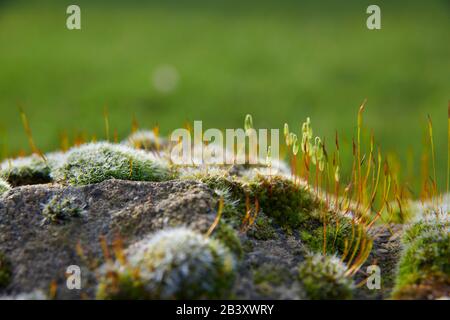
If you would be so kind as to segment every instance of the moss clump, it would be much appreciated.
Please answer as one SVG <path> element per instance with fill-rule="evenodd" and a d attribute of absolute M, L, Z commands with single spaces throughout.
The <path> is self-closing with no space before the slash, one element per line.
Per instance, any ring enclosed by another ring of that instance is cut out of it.
<path fill-rule="evenodd" d="M 319 217 L 311 219 L 307 228 L 302 229 L 299 234 L 302 241 L 314 252 L 322 252 L 325 244 L 327 254 L 334 254 L 343 255 L 346 250 L 351 252 L 360 241 L 362 237 L 367 237 L 366 233 L 363 226 L 353 222 L 350 218 L 342 216 L 338 218 L 329 214 L 327 218 L 326 227 L 323 223 L 323 217 Z"/>
<path fill-rule="evenodd" d="M 11 189 L 11 186 L 7 183 L 9 182 L 7 182 L 0 177 L 0 196 L 2 195 Z"/>
<path fill-rule="evenodd" d="M 115 179 L 139 181 L 161 181 L 169 179 L 171 175 L 167 167 L 163 163 L 153 156 L 143 151 L 130 148 L 125 146 L 112 144 L 104 142 L 92 143 L 71 149 L 67 154 L 66 160 L 63 165 L 58 168 L 52 173 L 56 181 L 66 183 L 73 185 L 84 185 L 96 183 L 115 178 Z"/>
<path fill-rule="evenodd" d="M 277 175 L 268 176 L 260 174 L 257 170 L 249 171 L 246 175 L 240 176 L 232 176 L 226 170 L 221 171 L 215 170 L 210 172 L 187 175 L 186 178 L 198 180 L 206 184 L 213 189 L 228 190 L 232 199 L 237 202 L 236 211 L 240 216 L 237 218 L 242 219 L 246 211 L 246 205 L 247 199 L 252 206 L 257 200 L 262 211 L 269 217 L 282 227 L 293 228 L 300 227 L 303 221 L 308 220 L 309 213 L 319 206 L 313 194 L 305 186 L 300 185 L 285 177 Z"/>
<path fill-rule="evenodd" d="M 346 266 L 335 256 L 325 256 L 318 254 L 311 255 L 308 255 L 303 263 L 299 266 L 299 279 L 302 283 L 305 291 L 310 299 L 351 299 L 353 294 L 354 286 L 353 281 L 345 274 L 347 270 Z"/>
<path fill-rule="evenodd" d="M 188 229 L 178 228 L 159 232 L 149 239 L 145 239 L 130 248 L 125 263 L 116 263 L 114 267 L 107 270 L 98 287 L 97 297 L 101 299 L 209 299 L 226 298 L 233 282 L 235 273 L 235 259 L 228 249 L 216 240 L 206 238 L 202 235 Z"/>
<path fill-rule="evenodd" d="M 159 150 L 163 146 L 167 144 L 166 140 L 160 137 L 157 137 L 153 131 L 147 130 L 140 130 L 130 135 L 124 143 L 129 146 L 137 149 L 141 149 L 149 151 Z"/>
<path fill-rule="evenodd" d="M 402 239 L 403 248 L 399 262 L 397 271 L 396 284 L 393 293 L 393 297 L 397 299 L 409 298 L 420 299 L 437 298 L 450 293 L 450 266 L 449 262 L 450 252 L 450 224 L 447 216 L 440 219 L 427 219 L 416 222 L 407 228 Z"/>
<path fill-rule="evenodd" d="M 254 283 L 258 285 L 265 284 L 267 283 L 273 285 L 280 285 L 284 282 L 289 281 L 289 275 L 290 275 L 289 271 L 282 267 L 278 265 L 270 264 L 262 264 L 262 265 L 252 270 Z"/>
<path fill-rule="evenodd" d="M 226 203 L 233 203 L 223 214 L 234 227 L 241 225 L 247 209 L 246 202 L 254 209 L 257 200 L 260 208 L 257 218 L 248 230 L 247 235 L 259 240 L 269 240 L 277 236 L 276 228 L 280 227 L 287 232 L 299 231 L 300 238 L 313 251 L 322 251 L 324 239 L 324 220 L 326 227 L 326 249 L 329 254 L 343 254 L 346 249 L 351 250 L 359 241 L 361 237 L 366 237 L 366 233 L 360 225 L 342 214 L 328 211 L 323 203 L 304 185 L 295 182 L 287 177 L 279 175 L 262 175 L 259 170 L 249 170 L 241 176 L 233 176 L 228 171 L 221 169 L 214 169 L 207 172 L 195 171 L 182 177 L 197 180 L 206 184 L 214 190 L 222 190 L 226 195 Z"/>
<path fill-rule="evenodd" d="M 0 252 L 0 288 L 3 288 L 7 286 L 10 282 L 12 274 L 12 268 L 10 263 L 6 256 L 4 255 Z"/>
<path fill-rule="evenodd" d="M 306 187 L 295 183 L 291 180 L 280 176 L 272 176 L 256 175 L 247 185 L 247 187 L 250 197 L 258 201 L 264 213 L 275 220 L 279 225 L 294 228 L 300 227 L 302 223 L 309 217 L 309 213 L 316 208 L 318 204 L 313 195 Z"/>
<path fill-rule="evenodd" d="M 4 177 L 12 186 L 19 186 L 36 184 L 47 183 L 51 182 L 50 172 L 51 170 L 46 160 L 37 155 L 32 155 L 32 156 L 14 159 L 5 160 L 1 165 L 0 175 Z"/>
<path fill-rule="evenodd" d="M 221 221 L 214 231 L 212 235 L 213 238 L 216 239 L 226 246 L 231 252 L 235 254 L 238 259 L 242 258 L 243 254 L 243 249 L 239 237 L 237 233 L 230 225 L 223 221 Z"/>
<path fill-rule="evenodd" d="M 83 212 L 83 208 L 77 204 L 74 198 L 64 197 L 57 195 L 50 199 L 48 203 L 43 206 L 42 215 L 44 216 L 44 220 L 53 223 L 61 223 L 75 217 L 80 217 Z"/>
<path fill-rule="evenodd" d="M 272 219 L 268 217 L 264 214 L 260 213 L 256 219 L 254 223 L 249 229 L 247 233 L 248 235 L 249 236 L 258 240 L 265 240 L 274 239 L 277 235 L 277 234 L 273 225 L 273 223 Z"/>
<path fill-rule="evenodd" d="M 13 187 L 28 185 L 49 183 L 53 181 L 51 174 L 52 170 L 56 169 L 65 159 L 65 154 L 61 152 L 54 152 L 42 156 L 35 154 L 25 157 L 14 159 L 9 159 L 0 164 L 0 176 L 7 180 Z"/>

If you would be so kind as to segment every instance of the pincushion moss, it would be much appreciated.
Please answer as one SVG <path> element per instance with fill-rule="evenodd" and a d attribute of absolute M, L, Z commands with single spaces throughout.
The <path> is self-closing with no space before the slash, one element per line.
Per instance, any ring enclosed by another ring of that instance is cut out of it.
<path fill-rule="evenodd" d="M 179 228 L 160 231 L 150 238 L 145 239 L 129 248 L 126 263 L 117 263 L 109 269 L 99 283 L 97 297 L 101 299 L 205 299 L 226 298 L 233 283 L 235 271 L 235 259 L 228 249 L 216 240 L 207 238 L 200 234 L 185 228 Z"/>
<path fill-rule="evenodd" d="M 51 170 L 45 159 L 37 155 L 32 155 L 32 156 L 14 159 L 9 159 L 4 161 L 1 165 L 1 176 L 8 180 L 11 185 L 16 186 L 28 185 L 32 184 L 47 183 L 51 181 L 50 172 Z"/>
<path fill-rule="evenodd" d="M 322 251 L 324 235 L 324 219 L 326 223 L 326 248 L 328 253 L 332 254 L 336 253 L 343 254 L 348 240 L 352 239 L 356 241 L 359 234 L 365 232 L 360 225 L 341 213 L 327 211 L 324 205 L 305 184 L 294 182 L 291 178 L 281 175 L 265 175 L 258 169 L 252 169 L 242 172 L 240 176 L 234 175 L 223 169 L 213 168 L 207 171 L 195 170 L 185 170 L 182 174 L 182 178 L 200 181 L 206 184 L 211 188 L 226 194 L 226 203 L 233 203 L 234 205 L 225 206 L 223 214 L 234 226 L 238 226 L 242 223 L 247 209 L 246 202 L 254 208 L 256 201 L 260 208 L 257 218 L 248 230 L 248 235 L 259 240 L 267 240 L 275 237 L 274 225 L 278 225 L 288 232 L 298 230 L 300 237 L 309 248 L 314 251 Z M 351 249 L 352 243 L 347 243 Z"/>
<path fill-rule="evenodd" d="M 293 181 L 282 176 L 268 176 L 257 174 L 254 178 L 249 181 L 246 187 L 251 200 L 257 200 L 260 206 L 266 215 L 274 219 L 278 224 L 292 228 L 300 227 L 303 221 L 308 218 L 308 213 L 314 210 L 318 204 L 313 194 L 304 186 L 293 182 Z"/>
<path fill-rule="evenodd" d="M 43 206 L 42 214 L 44 217 L 44 221 L 48 221 L 54 223 L 61 223 L 74 217 L 79 217 L 83 213 L 83 209 L 76 203 L 74 198 L 64 197 L 57 195 L 50 199 L 48 203 Z"/>
<path fill-rule="evenodd" d="M 5 193 L 11 189 L 11 186 L 4 180 L 0 177 L 0 196 Z"/>
<path fill-rule="evenodd" d="M 228 190 L 233 200 L 237 203 L 236 212 L 242 216 L 238 218 L 242 218 L 246 210 L 245 206 L 247 199 L 252 205 L 257 201 L 263 212 L 281 226 L 292 228 L 298 228 L 307 217 L 308 213 L 317 208 L 318 204 L 313 194 L 305 186 L 295 183 L 290 179 L 280 175 L 268 175 L 260 174 L 258 170 L 249 170 L 241 176 L 232 175 L 226 170 L 213 169 L 206 172 L 195 172 L 188 175 L 181 176 L 186 179 L 192 179 L 200 181 L 206 184 L 211 188 L 217 190 Z"/>
<path fill-rule="evenodd" d="M 224 221 L 220 221 L 220 222 L 213 232 L 212 237 L 213 239 L 217 239 L 219 241 L 229 249 L 232 253 L 236 255 L 237 258 L 242 258 L 243 254 L 243 249 L 237 231 L 232 228 L 229 224 Z"/>
<path fill-rule="evenodd" d="M 353 282 L 346 274 L 347 268 L 344 263 L 343 264 L 337 256 L 326 256 L 319 254 L 312 254 L 307 256 L 304 262 L 299 267 L 299 279 L 302 283 L 305 291 L 310 299 L 351 299 L 353 294 L 354 286 Z"/>
<path fill-rule="evenodd" d="M 52 182 L 51 171 L 57 168 L 65 159 L 65 154 L 61 152 L 54 152 L 42 156 L 35 154 L 27 157 L 23 157 L 15 159 L 6 159 L 0 166 L 0 176 L 2 176 L 13 186 L 18 186 L 47 183 Z"/>
<path fill-rule="evenodd" d="M 167 143 L 166 139 L 161 137 L 157 137 L 153 131 L 147 130 L 140 130 L 130 135 L 124 143 L 129 146 L 138 149 L 142 149 L 150 151 L 153 150 L 160 150 L 161 146 L 165 146 Z"/>
<path fill-rule="evenodd" d="M 396 283 L 392 297 L 399 299 L 408 298 L 418 299 L 437 298 L 450 295 L 450 265 L 449 261 L 450 253 L 450 221 L 447 213 L 427 217 L 415 222 L 408 226 L 402 239 L 403 249 L 399 262 L 397 272 Z"/>
<path fill-rule="evenodd" d="M 56 181 L 66 183 L 73 185 L 84 185 L 98 183 L 112 178 L 124 180 L 145 181 L 162 181 L 170 178 L 170 174 L 166 165 L 161 161 L 152 155 L 140 150 L 136 150 L 126 146 L 113 144 L 105 142 L 87 144 L 74 148 L 68 151 L 65 162 L 52 173 Z"/>

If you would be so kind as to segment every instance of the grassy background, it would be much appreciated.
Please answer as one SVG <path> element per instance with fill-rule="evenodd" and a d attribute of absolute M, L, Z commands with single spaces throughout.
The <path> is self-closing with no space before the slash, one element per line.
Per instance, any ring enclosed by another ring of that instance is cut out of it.
<path fill-rule="evenodd" d="M 66 131 L 72 137 L 81 131 L 104 138 L 103 107 L 108 105 L 111 126 L 122 138 L 130 131 L 131 120 L 134 114 L 142 127 L 150 127 L 158 123 L 163 133 L 167 133 L 188 121 L 204 120 L 204 127 L 232 128 L 241 127 L 246 113 L 253 114 L 256 127 L 281 128 L 285 121 L 298 130 L 307 115 L 311 117 L 316 134 L 332 140 L 336 129 L 344 140 L 344 146 L 348 151 L 355 131 L 358 106 L 364 98 L 368 99 L 365 115 L 366 136 L 371 129 L 382 149 L 397 152 L 403 161 L 413 154 L 415 166 L 409 166 L 409 174 L 417 177 L 428 113 L 433 117 L 440 182 L 445 183 L 447 153 L 446 149 L 447 107 L 450 96 L 450 5 L 445 1 L 410 1 L 406 4 L 395 4 L 391 1 L 377 1 L 382 11 L 382 31 L 369 31 L 365 24 L 368 1 L 332 2 L 276 1 L 168 1 L 137 1 L 121 4 L 117 1 L 77 1 L 82 10 L 82 31 L 70 31 L 65 28 L 66 8 L 73 1 L 0 1 L 0 126 L 2 134 L 2 149 L 11 153 L 22 149 L 29 150 L 18 112 L 18 105 L 22 106 L 28 115 L 37 145 L 47 151 L 59 146 L 61 132 Z M 178 72 L 177 86 L 169 93 L 158 91 L 151 80 L 160 65 L 170 65 Z"/>

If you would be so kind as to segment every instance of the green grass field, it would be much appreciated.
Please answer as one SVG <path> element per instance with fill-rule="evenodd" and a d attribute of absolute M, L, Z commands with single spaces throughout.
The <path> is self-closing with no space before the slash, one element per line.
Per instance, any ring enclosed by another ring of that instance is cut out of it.
<path fill-rule="evenodd" d="M 371 129 L 383 150 L 397 152 L 405 162 L 411 152 L 416 162 L 409 173 L 418 177 L 419 161 L 427 126 L 427 113 L 433 118 L 439 177 L 441 185 L 445 184 L 447 153 L 447 107 L 450 96 L 450 6 L 444 0 L 419 3 L 409 2 L 407 6 L 394 5 L 387 1 L 378 1 L 382 11 L 382 30 L 370 32 L 366 27 L 366 8 L 370 3 L 356 1 L 341 7 L 336 4 L 315 5 L 293 1 L 271 2 L 210 2 L 193 1 L 189 5 L 175 2 L 121 5 L 115 2 L 78 1 L 82 11 L 82 31 L 68 31 L 65 26 L 67 2 L 0 2 L 0 122 L 3 149 L 10 153 L 29 149 L 18 111 L 19 106 L 26 110 L 37 146 L 46 151 L 58 147 L 61 133 L 65 131 L 72 137 L 81 132 L 104 138 L 103 109 L 108 106 L 111 127 L 123 137 L 130 131 L 132 116 L 136 116 L 141 127 L 151 127 L 158 123 L 164 134 L 184 125 L 185 121 L 204 120 L 204 127 L 230 128 L 241 127 L 246 113 L 252 113 L 257 128 L 281 128 L 285 121 L 298 130 L 306 117 L 310 116 L 316 133 L 331 142 L 337 129 L 348 151 L 355 132 L 358 106 L 365 98 L 369 99 L 365 113 L 366 139 Z M 169 65 L 177 71 L 178 83 L 168 94 L 157 90 L 151 78 L 161 65 Z"/>

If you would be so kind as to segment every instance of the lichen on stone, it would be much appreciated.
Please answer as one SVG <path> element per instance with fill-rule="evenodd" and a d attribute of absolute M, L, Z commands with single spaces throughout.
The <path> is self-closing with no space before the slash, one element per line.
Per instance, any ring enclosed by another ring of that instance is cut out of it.
<path fill-rule="evenodd" d="M 91 143 L 74 148 L 68 151 L 65 162 L 53 171 L 52 175 L 57 182 L 65 183 L 73 185 L 84 185 L 98 183 L 110 179 L 115 179 L 139 181 L 163 181 L 170 178 L 171 174 L 166 164 L 156 157 L 148 153 L 125 146 L 103 142 Z"/>
<path fill-rule="evenodd" d="M 191 230 L 183 228 L 158 231 L 156 234 L 135 244 L 127 250 L 126 261 L 116 262 L 112 267 L 106 265 L 104 275 L 99 284 L 97 294 L 98 299 L 209 299 L 226 298 L 233 283 L 235 272 L 235 258 L 228 249 L 216 240 L 208 238 Z"/>
<path fill-rule="evenodd" d="M 303 285 L 303 287 L 310 299 L 352 299 L 354 288 L 354 284 L 351 278 L 346 275 L 347 269 L 346 265 L 336 256 L 316 254 L 309 254 L 299 267 L 299 279 Z"/>

